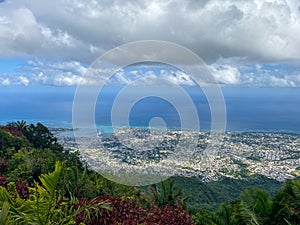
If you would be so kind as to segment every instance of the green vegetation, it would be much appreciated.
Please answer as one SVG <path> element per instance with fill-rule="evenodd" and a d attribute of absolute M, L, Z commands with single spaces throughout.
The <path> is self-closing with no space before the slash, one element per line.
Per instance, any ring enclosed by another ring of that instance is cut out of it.
<path fill-rule="evenodd" d="M 155 185 L 139 188 L 116 184 L 93 172 L 80 162 L 78 152 L 66 152 L 46 126 L 40 123 L 27 125 L 25 121 L 14 122 L 0 128 L 0 224 L 111 224 L 150 224 L 168 224 L 172 225 L 205 224 L 275 224 L 300 224 L 300 181 L 296 179 L 285 182 L 283 186 L 279 182 L 260 176 L 250 176 L 243 180 L 236 180 L 227 178 L 219 181 L 204 183 L 196 178 L 174 177 Z"/>
<path fill-rule="evenodd" d="M 280 191 L 271 199 L 266 191 L 260 189 L 248 188 L 241 193 L 239 200 L 236 201 L 229 204 L 222 204 L 216 212 L 209 212 L 204 210 L 200 211 L 195 211 L 193 214 L 193 218 L 196 224 L 249 224 L 253 225 L 266 224 L 300 224 L 300 182 L 297 180 L 288 180 Z"/>
<path fill-rule="evenodd" d="M 184 177 L 180 177 L 172 178 L 175 180 L 176 186 L 182 189 L 187 197 L 188 197 L 187 202 L 190 210 L 199 208 L 203 208 L 212 211 L 216 210 L 222 203 L 229 203 L 233 201 L 238 199 L 240 195 L 246 188 L 250 187 L 255 188 L 262 189 L 266 191 L 273 197 L 281 187 L 282 183 L 272 179 L 267 178 L 261 175 L 253 175 L 251 176 L 243 176 L 243 179 L 236 179 L 224 178 L 220 180 L 207 183 L 202 182 L 200 179 L 194 177 L 188 178 Z"/>

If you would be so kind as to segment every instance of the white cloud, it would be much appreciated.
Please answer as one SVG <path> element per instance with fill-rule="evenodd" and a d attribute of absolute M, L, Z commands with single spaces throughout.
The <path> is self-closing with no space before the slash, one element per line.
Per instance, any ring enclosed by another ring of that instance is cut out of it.
<path fill-rule="evenodd" d="M 17 85 L 22 85 L 26 86 L 29 85 L 30 81 L 31 80 L 26 77 L 22 76 L 16 76 L 12 74 L 0 74 L 0 86 L 4 86 Z"/>
<path fill-rule="evenodd" d="M 295 84 L 297 85 L 295 86 L 300 86 L 300 73 L 297 75 L 293 75 L 289 76 L 289 79 Z"/>
<path fill-rule="evenodd" d="M 34 15 L 29 9 L 23 8 L 18 8 L 11 10 L 6 11 L 6 9 L 2 6 L 6 5 L 2 3 L 0 6 L 0 13 L 1 17 L 0 28 L 0 39 L 1 57 L 12 56 L 17 56 L 32 55 L 38 52 L 39 46 L 41 45 L 40 36 L 37 22 Z"/>
<path fill-rule="evenodd" d="M 26 86 L 30 83 L 29 79 L 23 76 L 20 76 L 19 79 L 20 83 Z"/>
<path fill-rule="evenodd" d="M 182 71 L 176 70 L 178 71 L 170 71 L 172 72 L 165 70 L 161 70 L 159 76 L 176 85 L 194 86 L 195 84 L 195 83 L 188 74 L 187 74 Z"/>
<path fill-rule="evenodd" d="M 0 79 L 1 83 L 3 86 L 7 86 L 11 85 L 11 80 L 10 82 L 9 78 L 4 78 L 6 79 Z"/>
<path fill-rule="evenodd" d="M 152 1 L 148 0 L 140 1 L 97 1 L 93 0 L 83 3 L 77 0 L 40 1 L 36 0 L 31 1 L 22 0 L 18 1 L 7 1 L 0 4 L 0 38 L 1 56 L 30 56 L 59 57 L 67 61 L 73 61 L 90 62 L 106 50 L 123 43 L 144 39 L 156 39 L 176 42 L 190 48 L 206 60 L 212 63 L 219 57 L 245 57 L 249 60 L 257 61 L 261 60 L 272 62 L 283 60 L 300 60 L 300 55 L 300 15 L 299 10 L 300 2 L 296 0 L 286 0 L 276 1 L 264 0 L 260 1 L 254 0 L 225 0 L 221 3 L 217 0 L 196 1 L 192 0 L 186 1 Z"/>
<path fill-rule="evenodd" d="M 104 81 L 101 73 L 107 74 L 107 71 L 99 71 L 88 78 L 83 77 L 90 63 L 107 50 L 124 43 L 146 39 L 152 39 L 172 41 L 190 48 L 207 62 L 215 77 L 218 82 L 225 85 L 287 86 L 300 86 L 299 76 L 300 54 L 300 2 L 296 0 L 225 0 L 221 2 L 217 0 L 160 1 L 156 0 L 102 1 L 91 0 L 84 3 L 78 0 L 59 0 L 55 1 L 25 0 L 14 1 L 8 0 L 0 4 L 0 58 L 24 57 L 29 58 L 28 64 L 14 75 L 0 75 L 0 85 L 7 85 L 18 84 L 27 85 L 39 83 L 53 85 L 75 85 L 79 83 L 90 84 Z M 193 82 L 188 75 L 177 71 L 148 72 L 147 76 L 139 71 L 132 73 L 130 78 L 121 71 L 112 82 L 120 82 L 125 84 L 136 78 L 144 79 L 145 84 L 150 84 L 159 76 L 177 85 L 193 85 Z M 277 65 L 285 64 L 296 65 L 296 71 L 267 69 L 262 66 L 266 64 Z"/>
<path fill-rule="evenodd" d="M 107 79 L 108 76 L 112 75 L 114 71 L 110 69 L 89 69 L 78 61 L 53 61 L 51 62 L 39 60 L 29 60 L 26 65 L 20 69 L 19 74 L 0 74 L 0 85 L 6 86 L 11 85 L 22 85 L 39 84 L 59 86 L 90 85 L 97 85 L 101 84 L 114 85 L 124 85 L 133 84 L 134 81 L 139 80 L 138 85 L 143 85 L 147 86 L 156 85 L 160 85 L 158 78 L 162 78 L 167 82 L 174 85 L 194 86 L 195 84 L 191 76 L 175 68 L 159 66 L 142 65 L 138 66 L 135 65 L 126 69 L 121 69 L 117 71 L 115 75 Z M 240 64 L 239 59 L 225 59 L 220 59 L 215 63 L 208 66 L 217 82 L 222 85 L 258 86 L 296 87 L 300 87 L 300 67 L 296 67 L 292 68 L 278 65 L 252 64 Z"/>
<path fill-rule="evenodd" d="M 45 39 L 49 41 L 49 43 L 52 43 L 57 46 L 62 46 L 74 47 L 75 41 L 68 33 L 63 31 L 59 29 L 55 31 L 52 30 L 48 27 L 41 26 L 40 29 L 41 29 L 41 33 Z"/>
<path fill-rule="evenodd" d="M 212 64 L 210 67 L 211 70 L 213 75 L 217 81 L 218 83 L 225 84 L 238 84 L 240 81 L 240 75 L 241 77 L 240 71 L 236 68 L 232 66 L 228 65 L 224 65 Z"/>
<path fill-rule="evenodd" d="M 260 74 L 257 70 L 256 73 L 245 73 L 241 78 L 241 79 L 240 85 L 252 86 L 269 87 L 300 87 L 300 80 L 296 81 L 293 77 L 295 76 L 283 76 L 273 71 L 265 71 L 261 73 Z"/>

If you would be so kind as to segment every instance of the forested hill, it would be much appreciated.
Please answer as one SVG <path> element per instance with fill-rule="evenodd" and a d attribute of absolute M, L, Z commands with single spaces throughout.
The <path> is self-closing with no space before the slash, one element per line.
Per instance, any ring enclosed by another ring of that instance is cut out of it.
<path fill-rule="evenodd" d="M 42 123 L 28 124 L 23 120 L 0 127 L 0 224 L 140 224 L 168 224 L 177 225 L 194 224 L 300 224 L 300 181 L 296 179 L 282 183 L 260 176 L 250 176 L 243 180 L 225 179 L 208 183 L 203 183 L 196 178 L 175 177 L 155 185 L 140 188 L 126 186 L 114 183 L 91 171 L 80 162 L 78 153 L 65 151 L 56 138 Z"/>

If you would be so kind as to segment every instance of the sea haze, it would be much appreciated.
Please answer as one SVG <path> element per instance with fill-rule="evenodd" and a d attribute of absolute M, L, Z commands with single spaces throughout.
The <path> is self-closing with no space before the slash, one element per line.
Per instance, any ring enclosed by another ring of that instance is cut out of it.
<path fill-rule="evenodd" d="M 300 133 L 300 93 L 299 88 L 259 88 L 237 87 L 224 87 L 222 89 L 226 105 L 227 115 L 227 131 L 256 131 L 287 132 Z M 9 122 L 23 119 L 30 123 L 41 122 L 51 127 L 72 127 L 72 105 L 76 87 L 29 86 L 2 86 L 0 89 L 0 123 L 5 124 Z M 182 107 L 187 107 L 183 101 L 181 106 L 174 106 L 167 101 L 154 96 L 150 96 L 137 102 L 131 110 L 129 120 L 130 127 L 147 127 L 151 119 L 155 117 L 161 117 L 165 122 L 169 129 L 180 129 L 181 124 L 179 115 L 175 108 Z M 95 115 L 97 126 L 103 128 L 106 133 L 111 131 L 111 121 L 110 116 L 112 104 L 121 89 L 115 88 L 106 88 L 99 96 L 96 106 Z M 187 90 L 191 97 L 198 111 L 201 130 L 206 131 L 210 129 L 210 110 L 209 105 L 203 93 L 199 89 L 189 88 Z M 120 124 L 122 124 L 126 118 L 120 118 Z"/>

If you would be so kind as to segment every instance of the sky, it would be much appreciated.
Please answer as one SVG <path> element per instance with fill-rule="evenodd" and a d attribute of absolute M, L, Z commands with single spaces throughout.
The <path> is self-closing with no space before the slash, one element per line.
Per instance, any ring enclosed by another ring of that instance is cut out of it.
<path fill-rule="evenodd" d="M 218 82 L 223 85 L 230 86 L 287 87 L 300 87 L 300 0 L 190 0 L 182 1 L 130 0 L 126 1 L 116 0 L 89 1 L 71 0 L 58 0 L 54 1 L 38 0 L 0 0 L 0 86 L 23 85 L 74 86 L 80 83 L 90 64 L 98 57 L 110 49 L 129 42 L 144 40 L 155 40 L 170 41 L 188 48 L 200 56 L 207 64 Z M 186 74 L 176 71 L 167 71 L 162 68 L 158 70 L 148 71 L 148 77 L 162 76 L 177 84 L 193 85 Z M 134 67 L 130 70 L 122 69 L 118 75 L 120 82 L 129 82 L 130 73 L 139 76 L 145 76 L 144 72 Z M 149 81 L 146 75 L 145 82 Z"/>

